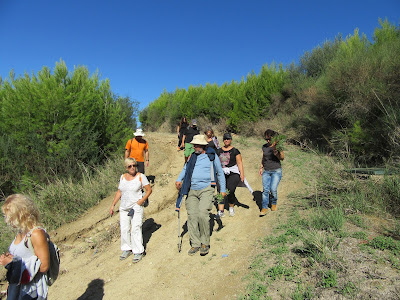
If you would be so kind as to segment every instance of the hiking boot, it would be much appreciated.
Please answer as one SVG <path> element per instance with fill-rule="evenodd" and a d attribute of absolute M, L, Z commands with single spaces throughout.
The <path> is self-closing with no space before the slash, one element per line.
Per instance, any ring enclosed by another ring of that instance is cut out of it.
<path fill-rule="evenodd" d="M 217 216 L 218 217 L 220 218 L 225 217 L 224 211 L 218 211 Z"/>
<path fill-rule="evenodd" d="M 140 261 L 143 257 L 143 253 L 138 253 L 140 254 L 134 254 L 134 259 L 133 257 L 132 263 L 136 263 Z"/>
<path fill-rule="evenodd" d="M 229 216 L 232 217 L 235 215 L 235 212 L 233 207 L 229 207 Z"/>
<path fill-rule="evenodd" d="M 193 247 L 188 251 L 188 255 L 192 256 L 193 255 L 197 253 L 200 249 L 200 247 Z"/>
<path fill-rule="evenodd" d="M 209 253 L 209 249 L 210 247 L 206 245 L 202 245 L 200 249 L 200 255 L 203 256 L 207 255 Z"/>
<path fill-rule="evenodd" d="M 268 209 L 266 208 L 262 208 L 262 209 L 260 213 L 260 217 L 262 217 L 266 215 L 268 211 Z"/>
<path fill-rule="evenodd" d="M 271 211 L 276 211 L 277 209 L 277 205 L 273 205 L 272 203 L 271 207 Z"/>
<path fill-rule="evenodd" d="M 132 254 L 132 251 L 128 250 L 130 251 L 123 251 L 121 255 L 120 256 L 120 260 L 124 260 L 125 259 Z"/>

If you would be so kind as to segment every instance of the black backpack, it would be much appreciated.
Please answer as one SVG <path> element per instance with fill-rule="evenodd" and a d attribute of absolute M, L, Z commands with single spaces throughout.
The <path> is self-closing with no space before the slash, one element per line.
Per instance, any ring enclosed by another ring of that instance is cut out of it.
<path fill-rule="evenodd" d="M 53 284 L 58 277 L 60 266 L 60 251 L 56 244 L 53 243 L 50 239 L 50 237 L 44 228 L 40 227 L 36 227 L 27 233 L 27 246 L 32 252 L 34 255 L 34 249 L 31 240 L 31 235 L 33 230 L 38 228 L 42 229 L 45 233 L 49 248 L 49 257 L 50 263 L 49 268 L 47 272 L 47 285 L 50 286 Z"/>

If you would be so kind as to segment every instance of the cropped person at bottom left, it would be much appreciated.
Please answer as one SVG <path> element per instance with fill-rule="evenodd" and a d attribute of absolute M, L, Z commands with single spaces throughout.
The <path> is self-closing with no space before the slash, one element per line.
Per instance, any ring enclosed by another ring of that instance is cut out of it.
<path fill-rule="evenodd" d="M 9 253 L 0 255 L 0 264 L 6 267 L 7 271 L 7 278 L 9 285 L 7 291 L 7 299 L 28 300 L 34 299 L 43 300 L 47 299 L 48 287 L 46 274 L 50 265 L 49 254 L 49 250 L 46 233 L 40 226 L 39 219 L 39 211 L 31 199 L 21 194 L 13 194 L 6 198 L 2 208 L 6 224 L 18 230 L 17 234 L 9 248 Z M 28 236 L 33 246 L 33 252 L 28 246 Z"/>
<path fill-rule="evenodd" d="M 134 254 L 132 263 L 136 263 L 140 261 L 144 255 L 144 250 L 142 233 L 143 211 L 144 209 L 143 204 L 152 192 L 149 182 L 146 176 L 138 172 L 137 167 L 137 161 L 133 158 L 125 158 L 124 165 L 128 172 L 121 176 L 119 186 L 110 208 L 110 215 L 114 215 L 114 208 L 119 199 L 121 199 L 121 203 L 119 208 L 120 216 L 121 242 L 121 247 L 122 253 L 119 260 L 123 260 L 132 254 Z M 142 187 L 145 191 L 145 195 L 142 194 Z"/>

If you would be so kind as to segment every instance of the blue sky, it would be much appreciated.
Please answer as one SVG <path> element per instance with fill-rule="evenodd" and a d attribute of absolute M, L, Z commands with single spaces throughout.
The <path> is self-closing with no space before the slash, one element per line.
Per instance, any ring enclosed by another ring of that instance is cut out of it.
<path fill-rule="evenodd" d="M 98 69 L 103 79 L 109 78 L 113 92 L 140 102 L 140 108 L 144 108 L 161 94 L 163 90 L 173 91 L 177 88 L 186 88 L 190 85 L 213 83 L 221 84 L 234 80 L 238 81 L 252 71 L 258 73 L 264 64 L 297 62 L 302 55 L 327 40 L 333 40 L 340 32 L 343 37 L 353 33 L 356 28 L 371 37 L 375 28 L 379 26 L 378 18 L 387 18 L 392 24 L 399 25 L 400 17 L 400 0 L 383 0 L 379 1 L 363 0 L 339 0 L 335 1 L 311 0 L 296 1 L 290 0 L 209 1 L 171 0 L 149 1 L 37 0 L 0 0 L 0 76 L 5 80 L 12 68 L 17 76 L 26 72 L 36 74 L 44 65 L 53 69 L 57 61 L 63 59 L 71 72 L 75 66 L 86 65 L 92 74 Z"/>

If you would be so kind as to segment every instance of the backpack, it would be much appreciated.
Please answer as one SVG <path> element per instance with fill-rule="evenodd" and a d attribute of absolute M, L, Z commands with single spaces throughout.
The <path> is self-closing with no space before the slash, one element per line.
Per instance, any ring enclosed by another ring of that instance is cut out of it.
<path fill-rule="evenodd" d="M 46 274 L 47 276 L 47 285 L 50 286 L 53 284 L 58 277 L 60 266 L 60 251 L 57 245 L 53 243 L 50 239 L 50 237 L 44 228 L 40 227 L 34 227 L 27 235 L 27 246 L 34 254 L 34 249 L 31 240 L 31 235 L 33 230 L 38 228 L 43 230 L 45 233 L 48 244 L 49 250 L 49 262 L 50 260 L 49 268 Z"/>

